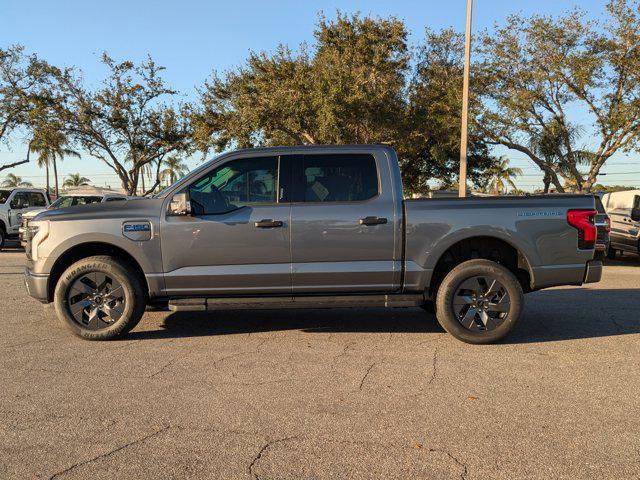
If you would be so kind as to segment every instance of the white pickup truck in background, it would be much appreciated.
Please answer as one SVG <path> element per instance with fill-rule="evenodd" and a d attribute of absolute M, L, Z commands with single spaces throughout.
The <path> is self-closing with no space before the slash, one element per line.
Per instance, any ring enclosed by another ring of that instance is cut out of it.
<path fill-rule="evenodd" d="M 18 187 L 13 189 L 7 188 L 0 189 L 0 251 L 4 246 L 7 238 L 14 238 L 18 236 L 19 228 L 21 223 L 22 215 L 32 210 L 47 208 L 51 202 L 44 190 L 39 189 Z"/>
<path fill-rule="evenodd" d="M 124 201 L 129 198 L 124 194 L 101 188 L 90 186 L 81 186 L 81 187 L 70 190 L 46 207 L 31 210 L 23 214 L 21 224 L 19 228 L 19 237 L 21 245 L 25 248 L 26 242 L 24 239 L 24 234 L 31 220 L 38 214 L 45 210 L 71 207 L 81 205 L 87 205 L 95 203 L 118 201 Z"/>
<path fill-rule="evenodd" d="M 640 190 L 631 190 L 608 193 L 602 196 L 602 202 L 611 222 L 610 242 L 609 246 L 608 255 L 611 259 L 615 258 L 618 253 L 627 252 L 640 254 Z"/>

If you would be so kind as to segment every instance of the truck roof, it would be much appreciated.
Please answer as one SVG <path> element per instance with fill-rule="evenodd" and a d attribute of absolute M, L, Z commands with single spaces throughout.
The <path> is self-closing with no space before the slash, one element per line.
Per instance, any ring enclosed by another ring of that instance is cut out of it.
<path fill-rule="evenodd" d="M 32 192 L 36 192 L 43 193 L 46 191 L 43 189 L 41 189 L 33 187 L 0 187 L 0 190 L 9 191 L 13 192 L 14 191 L 18 190 L 19 191 Z"/>
<path fill-rule="evenodd" d="M 233 153 L 247 153 L 262 152 L 266 153 L 271 152 L 288 152 L 292 153 L 297 152 L 314 152 L 342 150 L 348 151 L 367 150 L 371 150 L 372 148 L 381 149 L 386 149 L 393 150 L 392 146 L 388 144 L 313 144 L 311 145 L 281 146 L 259 147 L 234 150 Z"/>

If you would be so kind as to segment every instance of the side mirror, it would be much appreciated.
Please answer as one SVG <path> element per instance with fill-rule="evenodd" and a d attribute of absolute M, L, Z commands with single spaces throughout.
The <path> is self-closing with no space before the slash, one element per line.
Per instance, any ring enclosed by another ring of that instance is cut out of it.
<path fill-rule="evenodd" d="M 640 222 L 640 208 L 633 208 L 631 212 L 631 218 L 633 221 Z"/>
<path fill-rule="evenodd" d="M 191 215 L 191 205 L 189 196 L 188 192 L 180 192 L 172 196 L 168 209 L 169 215 L 178 216 Z"/>

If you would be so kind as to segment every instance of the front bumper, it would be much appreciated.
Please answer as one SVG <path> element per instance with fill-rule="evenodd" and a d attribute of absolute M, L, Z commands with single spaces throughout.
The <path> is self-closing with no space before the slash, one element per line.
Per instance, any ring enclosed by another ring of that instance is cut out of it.
<path fill-rule="evenodd" d="M 48 296 L 48 285 L 49 275 L 43 274 L 34 274 L 27 268 L 25 268 L 24 276 L 25 278 L 25 286 L 28 294 L 42 303 L 49 303 Z"/>
<path fill-rule="evenodd" d="M 584 283 L 593 283 L 598 282 L 601 280 L 603 268 L 603 262 L 600 260 L 593 260 L 587 263 L 586 268 L 585 274 Z"/>

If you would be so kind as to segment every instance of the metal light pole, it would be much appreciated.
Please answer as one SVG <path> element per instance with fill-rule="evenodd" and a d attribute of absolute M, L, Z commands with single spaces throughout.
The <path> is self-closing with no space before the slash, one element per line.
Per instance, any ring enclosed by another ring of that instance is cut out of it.
<path fill-rule="evenodd" d="M 459 183 L 459 197 L 466 197 L 467 185 L 467 148 L 468 126 L 469 81 L 470 55 L 471 43 L 472 8 L 473 0 L 468 0 L 465 39 L 465 52 L 463 82 L 463 90 L 461 124 L 460 164 Z"/>

